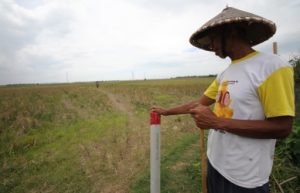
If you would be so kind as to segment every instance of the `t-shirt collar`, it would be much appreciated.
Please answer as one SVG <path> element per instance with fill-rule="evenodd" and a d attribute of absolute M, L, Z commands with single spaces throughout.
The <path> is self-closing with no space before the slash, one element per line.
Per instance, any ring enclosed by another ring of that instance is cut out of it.
<path fill-rule="evenodd" d="M 258 52 L 256 51 L 254 51 L 245 56 L 239 59 L 234 60 L 230 63 L 233 64 L 239 63 L 252 57 L 258 54 Z"/>

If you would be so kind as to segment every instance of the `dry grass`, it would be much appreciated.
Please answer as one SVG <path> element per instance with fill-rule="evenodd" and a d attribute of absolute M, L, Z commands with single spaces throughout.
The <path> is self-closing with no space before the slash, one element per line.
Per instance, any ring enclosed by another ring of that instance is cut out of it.
<path fill-rule="evenodd" d="M 139 81 L 108 82 L 102 83 L 98 89 L 94 84 L 79 84 L 0 88 L 0 179 L 0 193 L 19 192 L 81 192 L 110 193 L 149 192 L 149 110 L 151 106 L 156 105 L 167 107 L 176 105 L 197 98 L 203 91 L 212 79 L 201 78 L 203 79 L 183 79 Z M 165 187 L 161 192 L 196 192 L 200 190 L 199 133 L 189 116 L 177 116 L 162 119 L 161 137 L 162 143 L 162 183 Z M 289 178 L 289 174 L 285 174 L 284 178 L 278 179 L 279 183 Z M 286 188 L 290 181 L 282 185 Z M 282 162 L 274 161 L 279 166 Z"/>

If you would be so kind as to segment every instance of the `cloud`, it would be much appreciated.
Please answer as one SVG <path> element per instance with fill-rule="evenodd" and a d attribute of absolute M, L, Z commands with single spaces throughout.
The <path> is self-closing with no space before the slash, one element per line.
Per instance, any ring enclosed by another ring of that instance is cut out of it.
<path fill-rule="evenodd" d="M 0 83 L 24 82 L 25 80 L 32 80 L 28 78 L 23 77 L 34 77 L 39 74 L 41 69 L 48 69 L 51 63 L 54 64 L 58 64 L 46 45 L 48 41 L 55 41 L 64 37 L 65 34 L 69 32 L 69 26 L 71 15 L 65 7 L 60 4 L 53 4 L 41 5 L 33 11 L 25 9 L 13 1 L 6 0 L 0 2 L 1 14 L 0 24 L 3 28 L 0 33 L 0 42 L 1 40 L 0 49 L 0 64 L 1 68 L 0 77 Z M 41 78 L 40 82 L 50 81 L 48 80 L 44 80 Z M 35 79 L 34 82 L 39 81 Z"/>
<path fill-rule="evenodd" d="M 0 1 L 0 24 L 2 28 L 0 32 L 0 84 L 38 82 L 65 82 L 67 73 L 70 81 L 82 81 L 124 79 L 131 79 L 133 73 L 139 80 L 146 76 L 155 78 L 202 74 L 216 74 L 226 67 L 227 60 L 220 60 L 213 54 L 192 47 L 188 41 L 191 34 L 204 23 L 222 10 L 227 4 L 265 17 L 274 21 L 278 27 L 277 34 L 269 41 L 256 47 L 265 51 L 271 51 L 271 41 L 278 41 L 280 53 L 287 55 L 294 50 L 298 51 L 300 26 L 297 21 L 299 9 L 299 1 L 280 1 L 272 2 L 271 0 L 223 1 L 214 0 L 210 1 L 189 0 L 185 1 L 173 0 L 130 0 L 126 1 L 118 0 L 113 1 L 105 0 L 80 0 L 76 1 L 66 0 L 39 1 L 4 0 Z"/>

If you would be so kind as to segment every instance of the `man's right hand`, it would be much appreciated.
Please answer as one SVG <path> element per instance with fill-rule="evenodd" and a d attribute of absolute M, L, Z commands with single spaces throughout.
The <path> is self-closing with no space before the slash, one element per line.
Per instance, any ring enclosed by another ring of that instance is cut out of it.
<path fill-rule="evenodd" d="M 159 107 L 155 107 L 155 106 L 150 109 L 152 110 L 150 111 L 155 112 L 159 114 L 164 116 L 168 115 L 168 111 L 166 109 Z"/>

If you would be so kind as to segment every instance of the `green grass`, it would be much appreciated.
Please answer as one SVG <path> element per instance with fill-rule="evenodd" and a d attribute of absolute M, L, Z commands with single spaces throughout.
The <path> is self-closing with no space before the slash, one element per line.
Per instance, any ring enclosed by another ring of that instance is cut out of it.
<path fill-rule="evenodd" d="M 169 147 L 166 154 L 163 155 L 161 159 L 161 193 L 174 192 L 200 192 L 200 180 L 199 148 L 198 143 L 199 139 L 199 135 L 194 132 L 188 135 L 184 136 L 175 146 Z M 132 186 L 132 193 L 145 193 L 150 192 L 150 186 L 149 188 L 150 180 L 150 171 L 148 170 L 138 176 Z M 177 182 L 180 181 L 180 183 Z"/>
<path fill-rule="evenodd" d="M 91 183 L 89 179 L 86 175 L 87 172 L 82 163 L 84 159 L 91 159 L 85 147 L 104 137 L 111 137 L 109 128 L 121 133 L 120 128 L 123 128 L 126 123 L 126 116 L 116 113 L 107 113 L 94 120 L 81 120 L 68 126 L 58 127 L 54 127 L 50 129 L 30 131 L 27 135 L 19 138 L 11 149 L 7 148 L 2 148 L 2 154 L 5 158 L 1 160 L 4 163 L 9 163 L 2 172 L 1 181 L 4 181 L 0 187 L 1 192 L 23 192 L 26 190 L 64 192 L 90 192 Z M 113 119 L 116 121 L 111 121 Z"/>

